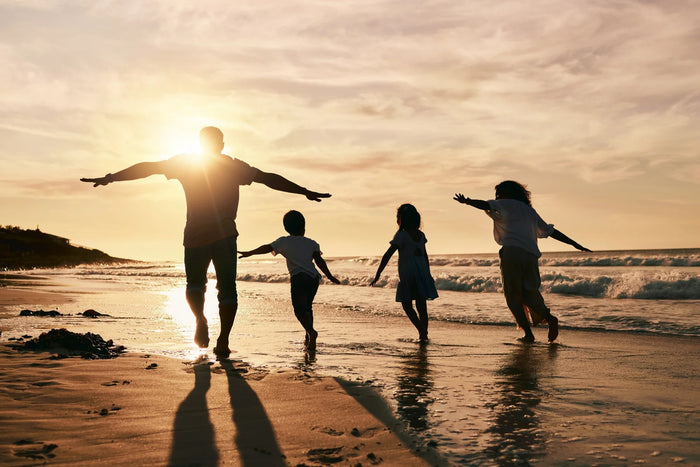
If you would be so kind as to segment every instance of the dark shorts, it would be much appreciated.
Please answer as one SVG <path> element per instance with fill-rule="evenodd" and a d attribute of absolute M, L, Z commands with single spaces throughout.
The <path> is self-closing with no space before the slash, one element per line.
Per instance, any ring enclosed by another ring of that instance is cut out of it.
<path fill-rule="evenodd" d="M 187 290 L 197 290 L 205 293 L 207 282 L 207 272 L 210 262 L 214 264 L 217 280 L 218 299 L 220 304 L 237 304 L 236 276 L 237 270 L 237 245 L 235 236 L 231 236 L 201 247 L 185 248 L 185 269 L 187 281 Z"/>
<path fill-rule="evenodd" d="M 291 287 L 291 295 L 294 312 L 297 317 L 298 318 L 304 314 L 312 314 L 312 305 L 319 286 L 319 278 L 303 273 L 294 274 L 290 279 Z"/>

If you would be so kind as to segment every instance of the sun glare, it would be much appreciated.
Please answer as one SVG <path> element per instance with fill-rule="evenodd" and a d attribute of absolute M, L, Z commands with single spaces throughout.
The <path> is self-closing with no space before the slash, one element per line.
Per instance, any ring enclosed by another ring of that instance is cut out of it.
<path fill-rule="evenodd" d="M 161 147 L 163 147 L 166 154 L 174 155 L 177 154 L 199 154 L 201 151 L 199 143 L 198 132 L 197 128 L 191 129 L 184 131 L 180 129 L 174 129 L 170 129 L 164 130 L 161 140 Z"/>

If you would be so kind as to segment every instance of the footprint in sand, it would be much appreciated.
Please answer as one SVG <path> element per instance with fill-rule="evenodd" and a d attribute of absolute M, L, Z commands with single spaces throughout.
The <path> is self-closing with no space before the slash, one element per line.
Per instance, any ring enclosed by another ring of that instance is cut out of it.
<path fill-rule="evenodd" d="M 374 436 L 377 432 L 378 430 L 375 428 L 371 428 L 363 430 L 359 430 L 358 428 L 353 428 L 351 431 L 351 435 L 355 437 L 370 438 Z"/>
<path fill-rule="evenodd" d="M 52 452 L 59 446 L 55 444 L 48 444 L 41 442 L 37 442 L 30 440 L 21 440 L 14 443 L 12 449 L 13 455 L 17 457 L 23 457 L 36 460 L 44 460 L 56 457 Z"/>
<path fill-rule="evenodd" d="M 333 436 L 341 436 L 345 433 L 344 432 L 335 430 L 335 429 L 328 427 L 324 427 L 314 426 L 311 430 L 316 430 L 328 435 Z"/>
<path fill-rule="evenodd" d="M 308 451 L 307 455 L 309 460 L 315 462 L 323 464 L 332 464 L 341 462 L 345 460 L 345 456 L 341 455 L 342 447 L 335 448 L 326 448 L 312 449 Z"/>

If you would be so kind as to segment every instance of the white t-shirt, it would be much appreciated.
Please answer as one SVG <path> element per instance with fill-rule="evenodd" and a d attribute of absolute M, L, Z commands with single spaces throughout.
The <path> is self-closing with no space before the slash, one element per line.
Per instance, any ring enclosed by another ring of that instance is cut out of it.
<path fill-rule="evenodd" d="M 320 252 L 320 247 L 318 243 L 304 236 L 291 236 L 281 237 L 271 243 L 273 250 L 273 254 L 282 254 L 286 259 L 287 267 L 291 277 L 300 273 L 305 273 L 313 277 L 320 277 L 319 273 L 316 269 L 313 263 L 313 256 L 315 252 Z"/>
<path fill-rule="evenodd" d="M 537 243 L 537 238 L 545 238 L 552 234 L 554 226 L 545 222 L 532 207 L 520 201 L 512 199 L 501 199 L 497 200 L 488 200 L 490 210 L 484 212 L 494 220 L 494 239 L 499 245 L 508 246 L 517 246 L 539 257 L 541 256 Z"/>

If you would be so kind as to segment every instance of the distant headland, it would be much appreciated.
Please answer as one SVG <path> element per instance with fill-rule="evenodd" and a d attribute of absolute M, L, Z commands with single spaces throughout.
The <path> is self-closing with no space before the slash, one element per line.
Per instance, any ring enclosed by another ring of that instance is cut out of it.
<path fill-rule="evenodd" d="M 26 230 L 19 227 L 6 225 L 8 226 L 0 226 L 0 270 L 61 267 L 73 266 L 83 264 L 129 262 L 134 260 L 113 257 L 97 249 L 92 249 L 71 245 L 69 239 L 42 232 L 38 228 L 34 230 Z"/>

